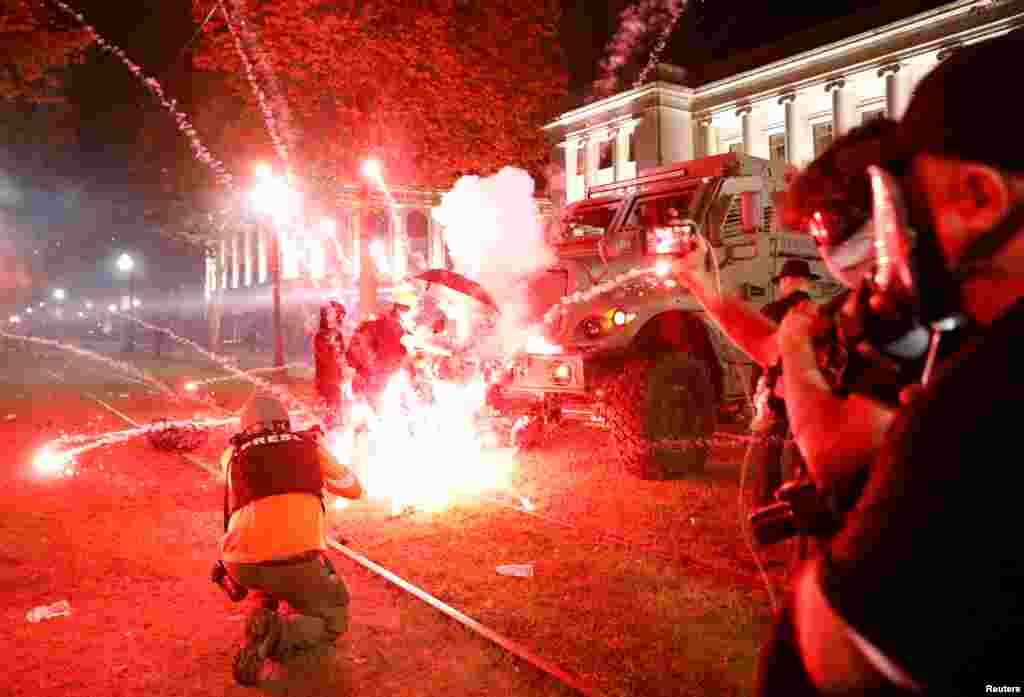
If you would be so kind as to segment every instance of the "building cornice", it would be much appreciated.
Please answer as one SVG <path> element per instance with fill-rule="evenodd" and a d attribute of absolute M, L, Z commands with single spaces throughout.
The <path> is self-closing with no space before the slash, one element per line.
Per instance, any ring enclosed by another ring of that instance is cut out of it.
<path fill-rule="evenodd" d="M 564 135 L 564 142 L 584 140 L 606 133 L 606 132 L 629 127 L 635 127 L 641 123 L 642 119 L 632 115 L 625 115 L 604 122 L 573 131 L 567 131 Z"/>
<path fill-rule="evenodd" d="M 1024 0 L 1006 0 L 994 4 L 983 0 L 960 0 L 863 33 L 695 88 L 664 81 L 651 82 L 564 113 L 541 129 L 550 137 L 576 136 L 605 129 L 612 122 L 655 106 L 690 110 L 697 119 L 732 114 L 738 109 L 782 96 L 821 87 L 827 90 L 859 74 L 881 74 L 917 57 L 931 53 L 941 53 L 940 61 L 952 49 L 992 37 L 1024 25 Z"/>
<path fill-rule="evenodd" d="M 569 128 L 582 121 L 600 117 L 607 112 L 625 108 L 635 103 L 646 107 L 650 101 L 661 103 L 663 99 L 677 100 L 683 108 L 689 107 L 694 91 L 690 88 L 680 85 L 657 80 L 578 108 L 560 115 L 557 119 L 543 126 L 541 130 L 550 131 L 560 128 Z"/>
<path fill-rule="evenodd" d="M 980 16 L 974 11 L 985 4 L 976 0 L 963 0 L 883 27 L 696 88 L 693 95 L 694 110 L 715 113 L 731 111 L 739 100 L 754 102 L 777 96 L 781 91 L 799 91 L 833 82 L 839 73 L 847 77 L 865 71 L 885 69 L 916 57 L 954 45 L 964 45 L 997 35 L 1024 24 L 1024 0 L 1010 0 Z M 974 24 L 951 32 L 951 26 L 959 22 Z"/>

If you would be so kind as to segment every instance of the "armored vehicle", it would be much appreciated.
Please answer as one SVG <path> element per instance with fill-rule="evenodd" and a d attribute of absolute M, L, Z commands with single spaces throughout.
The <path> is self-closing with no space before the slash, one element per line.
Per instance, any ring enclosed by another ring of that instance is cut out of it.
<path fill-rule="evenodd" d="M 589 188 L 586 198 L 565 207 L 557 248 L 558 263 L 529 281 L 529 295 L 539 330 L 522 352 L 511 359 L 503 379 L 493 387 L 490 401 L 493 416 L 514 424 L 510 430 L 522 448 L 536 442 L 564 419 L 580 419 L 609 429 L 623 467 L 642 478 L 662 479 L 702 470 L 708 457 L 711 437 L 721 420 L 748 414 L 752 362 L 723 336 L 691 293 L 673 275 L 673 260 L 686 253 L 694 235 L 703 235 L 712 250 L 708 263 L 717 269 L 721 288 L 736 292 L 758 307 L 775 299 L 772 279 L 787 257 L 805 258 L 822 278 L 827 278 L 811 238 L 780 229 L 774 222 L 773 201 L 784 188 L 784 164 L 732 152 L 650 170 L 633 179 Z M 839 289 L 826 281 L 818 283 L 811 295 L 830 296 Z"/>

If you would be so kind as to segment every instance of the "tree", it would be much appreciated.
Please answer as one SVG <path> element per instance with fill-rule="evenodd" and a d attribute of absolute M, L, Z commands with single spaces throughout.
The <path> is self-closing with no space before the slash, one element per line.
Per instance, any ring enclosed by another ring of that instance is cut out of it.
<path fill-rule="evenodd" d="M 0 101 L 63 101 L 63 77 L 67 69 L 83 60 L 85 50 L 92 42 L 92 37 L 69 17 L 58 10 L 41 2 L 29 0 L 0 0 L 0 92 Z"/>
<path fill-rule="evenodd" d="M 194 19 L 206 22 L 193 64 L 197 69 L 219 73 L 248 109 L 273 125 L 294 169 L 304 175 L 329 180 L 357 178 L 360 160 L 371 154 L 384 161 L 389 181 L 407 185 L 448 186 L 465 173 L 489 174 L 508 164 L 537 172 L 546 162 L 549 151 L 540 128 L 561 104 L 568 83 L 558 36 L 559 4 L 556 0 L 445 0 L 400 2 L 295 0 L 285 3 L 254 3 L 241 0 L 224 0 L 212 15 L 209 0 L 193 0 Z M 234 151 L 273 146 L 272 137 L 245 132 L 255 140 L 238 144 Z M 263 109 L 253 90 L 253 82 L 265 93 L 268 107 Z"/>

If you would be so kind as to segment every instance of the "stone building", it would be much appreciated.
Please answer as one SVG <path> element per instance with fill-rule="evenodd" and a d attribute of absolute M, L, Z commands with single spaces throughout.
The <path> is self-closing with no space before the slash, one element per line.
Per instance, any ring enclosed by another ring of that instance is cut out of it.
<path fill-rule="evenodd" d="M 684 71 L 669 64 L 658 64 L 653 81 L 566 112 L 544 127 L 565 169 L 566 202 L 582 199 L 588 187 L 634 177 L 642 169 L 732 151 L 804 166 L 849 128 L 881 114 L 899 118 L 918 79 L 958 47 L 1000 35 L 1024 24 L 1024 1 L 960 0 L 884 26 L 695 87 L 686 87 Z"/>

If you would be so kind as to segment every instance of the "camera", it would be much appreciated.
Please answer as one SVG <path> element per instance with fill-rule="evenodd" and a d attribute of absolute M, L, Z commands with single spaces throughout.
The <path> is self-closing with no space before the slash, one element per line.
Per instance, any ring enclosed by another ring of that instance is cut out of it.
<path fill-rule="evenodd" d="M 880 308 L 877 302 L 878 295 L 871 282 L 863 282 L 841 305 L 831 306 L 821 318 L 814 344 L 818 365 L 829 387 L 838 394 L 857 394 L 894 408 L 898 406 L 900 392 L 907 386 L 920 381 L 930 356 L 931 332 L 918 322 L 912 307 L 907 303 L 892 302 Z M 830 507 L 810 480 L 804 477 L 784 482 L 776 492 L 777 503 L 755 510 L 748 518 L 756 541 L 762 545 L 771 545 L 798 534 L 823 539 L 835 533 L 841 527 L 842 517 L 836 510 L 848 510 L 845 506 L 859 496 L 860 482 L 843 495 L 843 504 Z M 781 364 L 777 364 L 765 373 L 769 385 L 781 378 Z M 785 404 L 773 395 L 766 404 L 770 410 L 780 414 Z"/>
<path fill-rule="evenodd" d="M 222 588 L 228 596 L 234 602 L 239 602 L 246 598 L 249 590 L 240 584 L 229 574 L 222 560 L 218 560 L 212 567 L 210 575 L 211 581 Z"/>
<path fill-rule="evenodd" d="M 808 479 L 802 478 L 783 483 L 776 492 L 778 503 L 763 507 L 753 512 L 748 519 L 757 543 L 765 546 L 775 544 L 798 534 L 811 537 L 828 538 L 841 528 L 841 518 L 826 505 L 813 483 Z"/>

